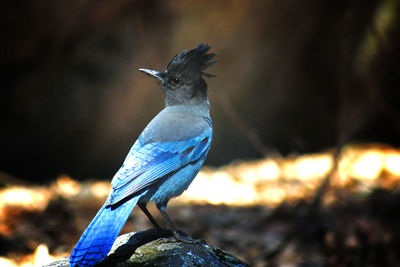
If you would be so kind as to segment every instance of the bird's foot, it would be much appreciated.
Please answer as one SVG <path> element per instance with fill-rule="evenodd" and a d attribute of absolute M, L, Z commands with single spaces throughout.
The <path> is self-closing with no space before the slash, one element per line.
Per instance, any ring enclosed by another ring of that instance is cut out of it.
<path fill-rule="evenodd" d="M 177 231 L 173 231 L 173 234 L 176 240 L 181 242 L 193 244 L 194 243 L 202 243 L 206 242 L 204 240 L 195 238 L 188 235 L 182 232 L 175 230 Z"/>

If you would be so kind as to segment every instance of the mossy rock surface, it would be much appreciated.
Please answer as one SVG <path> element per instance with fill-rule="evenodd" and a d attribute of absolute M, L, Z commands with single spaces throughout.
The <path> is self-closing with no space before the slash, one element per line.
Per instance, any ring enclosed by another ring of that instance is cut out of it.
<path fill-rule="evenodd" d="M 108 266 L 127 267 L 150 266 L 248 266 L 246 263 L 231 255 L 223 251 L 218 248 L 212 247 L 203 241 L 192 243 L 187 243 L 174 240 L 176 239 L 170 236 L 170 231 L 165 231 L 161 233 L 149 229 L 148 231 L 136 233 L 129 233 L 118 237 L 106 259 L 95 266 L 101 267 Z M 69 267 L 68 258 L 62 258 L 48 265 L 48 267 Z"/>

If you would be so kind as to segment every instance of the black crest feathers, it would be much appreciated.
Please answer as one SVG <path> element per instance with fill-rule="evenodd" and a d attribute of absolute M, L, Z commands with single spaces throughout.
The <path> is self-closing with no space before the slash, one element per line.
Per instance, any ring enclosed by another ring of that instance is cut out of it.
<path fill-rule="evenodd" d="M 198 74 L 202 76 L 209 77 L 215 77 L 215 75 L 203 72 L 207 68 L 212 65 L 216 63 L 216 61 L 209 61 L 214 58 L 215 54 L 211 53 L 207 54 L 210 48 L 210 46 L 206 44 L 199 44 L 197 47 L 189 51 L 185 50 L 174 57 L 168 65 L 167 67 L 167 71 L 170 72 L 182 73 L 184 75 L 193 75 Z"/>

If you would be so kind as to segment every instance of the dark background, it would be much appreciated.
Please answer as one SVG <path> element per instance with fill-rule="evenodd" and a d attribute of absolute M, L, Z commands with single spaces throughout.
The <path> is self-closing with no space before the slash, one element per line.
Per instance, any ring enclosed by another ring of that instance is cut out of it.
<path fill-rule="evenodd" d="M 276 153 L 306 153 L 318 151 L 352 142 L 383 142 L 396 146 L 400 145 L 400 91 L 400 2 L 395 0 L 375 1 L 227 1 L 140 1 L 118 0 L 110 1 L 78 0 L 60 1 L 43 0 L 39 1 L 3 1 L 0 16 L 2 32 L 1 56 L 0 127 L 0 171 L 31 181 L 44 181 L 64 173 L 80 179 L 89 177 L 110 178 L 119 167 L 130 147 L 145 126 L 163 107 L 161 87 L 137 70 L 142 67 L 163 70 L 174 55 L 186 48 L 192 48 L 201 42 L 210 44 L 217 55 L 218 63 L 207 71 L 218 76 L 208 80 L 214 127 L 214 141 L 206 164 L 218 166 L 236 159 L 255 158 Z"/>

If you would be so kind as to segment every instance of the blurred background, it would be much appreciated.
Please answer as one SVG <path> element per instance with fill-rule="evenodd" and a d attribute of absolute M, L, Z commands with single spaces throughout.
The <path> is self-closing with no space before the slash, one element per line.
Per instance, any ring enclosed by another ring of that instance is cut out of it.
<path fill-rule="evenodd" d="M 214 138 L 205 169 L 192 186 L 206 191 L 191 191 L 171 208 L 176 217 L 182 218 L 181 226 L 189 233 L 201 236 L 256 266 L 281 263 L 278 254 L 290 263 L 301 264 L 305 259 L 291 258 L 300 253 L 292 241 L 311 238 L 293 235 L 306 221 L 319 249 L 303 254 L 317 263 L 351 265 L 400 263 L 399 257 L 390 252 L 400 244 L 397 232 L 400 219 L 391 217 L 398 207 L 398 179 L 400 175 L 400 89 L 400 4 L 399 0 L 347 1 L 150 1 L 128 0 L 101 1 L 87 0 L 43 1 L 4 1 L 0 18 L 3 37 L 1 45 L 0 165 L 1 199 L 0 241 L 9 247 L 0 251 L 5 260 L 45 249 L 38 244 L 47 244 L 53 254 L 60 255 L 69 251 L 104 199 L 109 189 L 108 182 L 119 167 L 133 143 L 146 125 L 164 106 L 162 91 L 156 82 L 137 70 L 142 67 L 163 70 L 172 57 L 184 49 L 206 42 L 217 55 L 218 63 L 207 71 L 218 77 L 207 79 L 214 127 Z M 347 221 L 328 226 L 326 218 L 360 209 L 360 227 L 344 233 Z M 188 225 L 190 209 L 185 203 L 199 201 L 196 207 L 214 215 L 195 231 Z M 204 224 L 216 225 L 214 229 L 226 229 L 226 224 L 217 215 L 230 213 L 231 233 L 205 231 Z M 242 247 L 233 245 L 240 236 L 234 234 L 255 231 L 266 233 L 261 241 L 255 233 Z M 382 211 L 385 202 L 385 227 L 377 222 L 367 226 L 361 218 L 377 218 L 370 210 Z M 25 222 L 43 221 L 53 215 L 64 220 L 48 220 L 49 225 L 33 224 L 21 228 L 18 219 L 25 218 Z M 217 191 L 206 199 L 207 189 L 225 185 L 233 190 L 224 195 Z M 300 214 L 318 214 L 311 222 L 289 216 Z M 91 204 L 92 214 L 77 209 L 88 206 L 84 197 L 97 199 Z M 246 217 L 255 220 L 244 229 L 237 226 Z M 144 230 L 148 225 L 143 221 L 141 226 L 128 226 L 127 230 Z M 338 207 L 320 210 L 321 202 Z M 24 199 L 29 199 L 37 205 L 18 203 Z M 6 195 L 13 188 L 19 188 L 11 198 Z M 387 229 L 385 237 L 376 241 L 382 230 Z M 349 255 L 347 250 L 335 250 L 349 243 Z M 272 233 L 285 233 L 270 240 Z M 21 233 L 39 232 L 28 237 Z"/>

